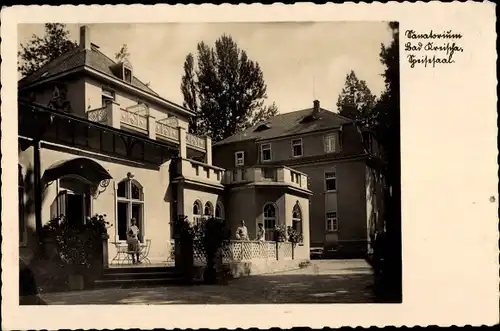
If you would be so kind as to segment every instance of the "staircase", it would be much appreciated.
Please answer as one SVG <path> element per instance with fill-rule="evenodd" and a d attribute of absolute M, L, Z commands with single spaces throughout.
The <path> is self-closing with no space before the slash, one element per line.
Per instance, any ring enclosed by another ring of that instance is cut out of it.
<path fill-rule="evenodd" d="M 106 268 L 101 279 L 94 281 L 94 288 L 135 288 L 144 287 L 163 286 L 180 284 L 182 280 L 181 276 L 174 267 L 164 266 L 146 266 L 142 267 L 134 267 Z"/>

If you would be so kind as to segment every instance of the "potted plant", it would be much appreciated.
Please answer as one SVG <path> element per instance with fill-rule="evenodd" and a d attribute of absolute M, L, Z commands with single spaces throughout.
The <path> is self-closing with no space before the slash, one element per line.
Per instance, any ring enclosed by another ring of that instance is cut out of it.
<path fill-rule="evenodd" d="M 180 269 L 185 283 L 191 283 L 194 275 L 194 268 L 193 245 L 196 232 L 196 226 L 190 223 L 187 216 L 179 215 L 174 224 L 174 232 L 176 239 L 175 248 L 175 266 Z"/>
<path fill-rule="evenodd" d="M 214 284 L 220 281 L 224 281 L 225 279 L 222 261 L 223 255 L 223 248 L 229 244 L 230 238 L 230 231 L 223 220 L 215 218 L 210 218 L 205 221 L 199 229 L 197 239 L 201 244 L 207 263 L 204 272 L 204 282 L 208 284 Z"/>
<path fill-rule="evenodd" d="M 288 234 L 288 241 L 291 242 L 292 246 L 292 259 L 294 259 L 294 251 L 297 244 L 302 242 L 303 240 L 303 234 L 295 229 L 291 226 L 288 226 L 287 230 Z"/>
<path fill-rule="evenodd" d="M 56 229 L 54 232 L 60 259 L 67 269 L 68 275 L 68 285 L 71 290 L 83 290 L 85 286 L 85 275 L 89 274 L 89 270 L 93 267 L 102 265 L 102 238 L 107 236 L 107 230 L 109 223 L 105 219 L 105 215 L 100 215 L 96 215 L 88 219 L 86 223 L 72 222 L 64 217 L 60 218 L 59 224 L 55 225 Z"/>

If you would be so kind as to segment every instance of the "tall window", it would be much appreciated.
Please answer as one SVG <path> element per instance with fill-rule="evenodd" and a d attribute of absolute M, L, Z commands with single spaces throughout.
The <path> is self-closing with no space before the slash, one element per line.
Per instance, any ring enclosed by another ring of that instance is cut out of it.
<path fill-rule="evenodd" d="M 333 232 L 338 231 L 338 224 L 337 213 L 335 212 L 329 212 L 327 213 L 326 214 L 326 230 L 329 232 Z"/>
<path fill-rule="evenodd" d="M 207 218 L 211 218 L 209 217 L 213 216 L 213 207 L 212 203 L 208 201 L 209 202 L 206 202 L 204 209 L 204 217 Z"/>
<path fill-rule="evenodd" d="M 22 169 L 21 165 L 18 165 L 18 190 L 19 208 L 18 212 L 19 220 L 19 243 L 24 244 L 26 240 L 26 227 L 24 215 L 24 195 L 25 191 L 24 186 L 24 181 Z"/>
<path fill-rule="evenodd" d="M 144 202 L 143 187 L 135 180 L 127 179 L 120 182 L 117 189 L 117 228 L 119 240 L 126 240 L 128 228 L 130 227 L 130 219 L 135 218 L 140 231 L 140 240 L 143 240 L 145 230 L 144 227 Z"/>
<path fill-rule="evenodd" d="M 334 171 L 328 171 L 330 172 L 325 172 L 325 187 L 327 192 L 334 191 L 336 191 L 337 187 L 336 182 L 336 172 Z"/>
<path fill-rule="evenodd" d="M 294 230 L 300 233 L 302 233 L 302 218 L 301 209 L 299 203 L 297 202 L 294 207 L 293 209 L 292 216 L 292 226 Z"/>
<path fill-rule="evenodd" d="M 303 155 L 302 144 L 302 139 L 294 139 L 296 140 L 292 140 L 292 147 L 293 157 L 299 157 Z"/>
<path fill-rule="evenodd" d="M 194 222 L 198 222 L 201 220 L 202 216 L 202 203 L 198 200 L 196 200 L 193 204 L 193 220 Z"/>
<path fill-rule="evenodd" d="M 329 134 L 324 137 L 324 141 L 325 153 L 331 153 L 336 152 L 336 134 Z"/>
<path fill-rule="evenodd" d="M 264 222 L 265 234 L 265 239 L 269 241 L 270 240 L 274 240 L 274 236 L 275 228 L 277 221 L 277 214 L 276 207 L 274 204 L 269 202 L 270 203 L 266 203 L 263 209 Z"/>
<path fill-rule="evenodd" d="M 262 161 L 270 161 L 271 159 L 271 144 L 262 144 L 261 147 L 261 157 Z"/>
<path fill-rule="evenodd" d="M 110 103 L 114 101 L 115 99 L 115 93 L 114 91 L 109 89 L 103 88 L 102 91 L 102 107 L 106 107 L 108 103 Z"/>
<path fill-rule="evenodd" d="M 243 151 L 239 151 L 235 153 L 235 166 L 238 167 L 243 166 L 244 164 L 244 153 Z"/>
<path fill-rule="evenodd" d="M 218 201 L 220 202 L 217 202 L 215 210 L 215 218 L 220 219 L 224 219 L 224 212 L 222 202 Z"/>

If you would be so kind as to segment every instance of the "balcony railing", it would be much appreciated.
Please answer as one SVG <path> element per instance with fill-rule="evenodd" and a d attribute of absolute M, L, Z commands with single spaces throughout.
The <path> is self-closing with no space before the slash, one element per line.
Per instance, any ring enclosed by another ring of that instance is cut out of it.
<path fill-rule="evenodd" d="M 173 140 L 177 142 L 179 141 L 179 132 L 177 128 L 164 123 L 158 122 L 156 122 L 156 134 L 161 137 L 164 138 Z"/>
<path fill-rule="evenodd" d="M 148 120 L 147 116 L 136 113 L 123 109 L 121 109 L 121 115 L 120 122 L 124 124 L 141 130 L 148 131 Z"/>
<path fill-rule="evenodd" d="M 109 125 L 118 128 L 124 126 L 130 129 L 145 133 L 152 139 L 165 139 L 176 143 L 180 143 L 179 131 L 180 127 L 178 119 L 174 117 L 168 117 L 163 119 L 157 120 L 153 117 L 149 116 L 149 109 L 144 105 L 138 105 L 130 107 L 126 109 L 120 108 L 118 104 L 110 102 L 107 106 L 87 111 L 87 118 L 91 121 Z M 183 131 L 185 135 L 185 146 L 199 151 L 206 152 L 207 148 L 207 138 L 194 135 Z"/>
<path fill-rule="evenodd" d="M 196 149 L 203 150 L 203 151 L 206 150 L 206 143 L 205 139 L 189 133 L 187 133 L 186 136 L 186 144 Z"/>
<path fill-rule="evenodd" d="M 225 171 L 224 184 L 232 184 L 249 182 L 264 183 L 282 183 L 297 187 L 304 189 L 307 189 L 307 175 L 284 166 L 268 167 L 263 167 L 255 166 L 257 167 L 242 168 L 238 168 L 231 171 Z"/>
<path fill-rule="evenodd" d="M 108 120 L 107 114 L 108 112 L 108 108 L 106 107 L 102 107 L 97 109 L 89 110 L 87 113 L 87 117 L 90 121 L 97 122 L 102 124 L 106 124 Z"/>

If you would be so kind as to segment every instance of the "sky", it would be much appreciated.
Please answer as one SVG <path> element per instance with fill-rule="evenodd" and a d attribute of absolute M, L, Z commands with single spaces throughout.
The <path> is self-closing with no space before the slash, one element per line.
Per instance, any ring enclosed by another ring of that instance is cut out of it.
<path fill-rule="evenodd" d="M 89 24 L 92 43 L 98 45 L 103 53 L 113 58 L 123 44 L 127 44 L 134 75 L 144 82 L 150 82 L 150 87 L 163 97 L 179 104 L 183 102 L 180 85 L 185 57 L 190 53 L 196 54 L 196 46 L 201 40 L 213 47 L 216 39 L 225 34 L 231 35 L 241 49 L 246 51 L 250 59 L 260 64 L 267 87 L 267 104 L 276 103 L 280 113 L 284 113 L 311 107 L 315 99 L 320 100 L 322 108 L 335 111 L 337 98 L 344 85 L 346 75 L 353 69 L 360 80 L 365 80 L 368 86 L 375 95 L 380 95 L 384 88 L 383 72 L 384 68 L 380 61 L 379 55 L 382 43 L 387 45 L 391 40 L 391 35 L 386 22 L 317 22 L 261 23 L 175 23 L 141 24 Z M 34 34 L 41 36 L 45 33 L 43 24 L 20 24 L 18 30 L 19 43 L 27 43 Z M 66 24 L 71 39 L 78 41 L 80 24 Z"/>

